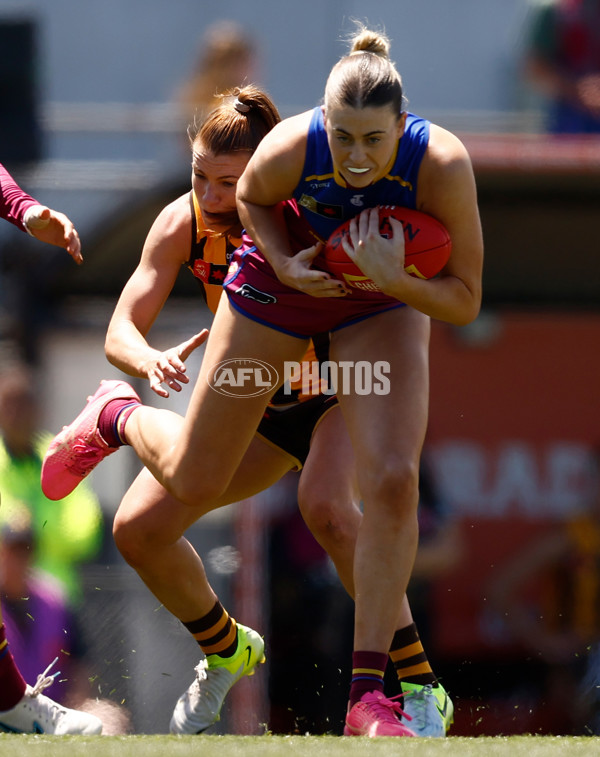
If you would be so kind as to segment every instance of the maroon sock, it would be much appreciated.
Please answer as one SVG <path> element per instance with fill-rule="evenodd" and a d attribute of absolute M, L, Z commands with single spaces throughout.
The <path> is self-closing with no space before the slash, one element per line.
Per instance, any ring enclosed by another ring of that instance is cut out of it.
<path fill-rule="evenodd" d="M 360 700 L 363 694 L 370 691 L 384 691 L 384 685 L 383 681 L 388 659 L 388 655 L 384 653 L 361 651 L 354 651 L 352 659 L 352 676 L 350 692 L 350 707 Z"/>
<path fill-rule="evenodd" d="M 109 401 L 103 409 L 98 419 L 98 429 L 100 434 L 106 443 L 111 447 L 118 447 L 128 443 L 118 432 L 123 430 L 126 420 L 134 409 L 142 404 L 130 398 L 120 398 Z"/>
<path fill-rule="evenodd" d="M 24 696 L 26 689 L 26 683 L 18 669 L 8 645 L 5 627 L 3 623 L 0 627 L 0 711 L 4 711 L 12 709 Z"/>

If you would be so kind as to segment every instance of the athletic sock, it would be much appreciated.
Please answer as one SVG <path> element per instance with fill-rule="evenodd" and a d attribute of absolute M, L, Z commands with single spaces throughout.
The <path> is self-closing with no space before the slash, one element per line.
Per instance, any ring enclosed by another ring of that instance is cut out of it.
<path fill-rule="evenodd" d="M 237 626 L 235 620 L 231 618 L 218 600 L 211 611 L 197 620 L 182 623 L 195 638 L 205 655 L 217 654 L 223 658 L 231 657 L 237 649 Z"/>
<path fill-rule="evenodd" d="M 18 668 L 10 651 L 6 635 L 6 628 L 3 623 L 0 627 L 0 711 L 6 711 L 11 709 L 18 704 L 25 694 L 27 685 Z"/>
<path fill-rule="evenodd" d="M 393 663 L 399 681 L 421 685 L 429 684 L 435 686 L 439 685 L 423 647 L 414 621 L 412 624 L 395 632 L 390 649 L 389 655 Z"/>
<path fill-rule="evenodd" d="M 352 675 L 349 699 L 350 701 L 350 707 L 357 703 L 366 692 L 381 691 L 383 694 L 384 688 L 384 675 L 388 660 L 388 656 L 384 653 L 361 651 L 354 651 L 352 658 Z"/>
<path fill-rule="evenodd" d="M 129 398 L 120 398 L 109 401 L 103 409 L 98 419 L 98 431 L 109 447 L 118 447 L 127 444 L 124 432 L 126 421 L 134 410 L 142 404 L 137 401 L 133 401 Z"/>

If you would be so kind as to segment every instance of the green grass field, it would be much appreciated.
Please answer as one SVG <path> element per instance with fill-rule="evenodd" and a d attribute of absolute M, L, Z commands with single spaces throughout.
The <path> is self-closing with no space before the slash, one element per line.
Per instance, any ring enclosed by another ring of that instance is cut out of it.
<path fill-rule="evenodd" d="M 563 757 L 600 755 L 600 737 L 547 737 L 527 736 L 467 738 L 463 737 L 450 737 L 444 740 L 430 739 L 386 739 L 344 738 L 328 736 L 169 736 L 165 735 L 81 737 L 29 736 L 0 734 L 0 755 L 8 757 L 66 757 L 176 757 L 282 757 L 298 754 L 309 757 L 380 757 L 386 755 L 417 757 Z"/>

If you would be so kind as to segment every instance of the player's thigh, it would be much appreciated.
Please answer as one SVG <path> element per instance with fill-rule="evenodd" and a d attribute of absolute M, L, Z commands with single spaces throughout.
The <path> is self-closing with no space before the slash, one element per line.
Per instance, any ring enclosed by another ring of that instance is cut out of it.
<path fill-rule="evenodd" d="M 133 482 L 123 498 L 116 513 L 113 525 L 113 533 L 117 542 L 122 544 L 134 541 L 158 540 L 164 543 L 173 543 L 198 519 L 198 513 L 190 506 L 181 502 L 166 491 L 145 467 Z"/>
<path fill-rule="evenodd" d="M 217 366 L 226 360 L 243 360 L 247 366 L 260 361 L 268 364 L 282 381 L 285 361 L 298 361 L 305 352 L 307 340 L 296 338 L 262 325 L 236 312 L 223 296 L 213 323 L 197 381 L 195 385 L 175 453 L 178 468 L 186 472 L 191 479 L 208 475 L 219 481 L 228 483 L 250 445 L 267 403 L 277 387 L 263 394 L 251 393 L 242 397 L 216 391 L 211 384 L 211 378 Z"/>
<path fill-rule="evenodd" d="M 256 435 L 250 444 L 224 495 L 215 502 L 215 507 L 219 507 L 246 499 L 256 495 L 273 485 L 295 466 L 295 462 L 292 457 L 277 447 L 268 443 Z"/>
<path fill-rule="evenodd" d="M 320 418 L 312 434 L 309 453 L 300 477 L 299 490 L 299 497 L 302 503 L 307 505 L 316 500 L 334 501 L 345 500 L 349 507 L 358 496 L 356 490 L 354 453 L 340 406 L 337 405 Z"/>
<path fill-rule="evenodd" d="M 338 395 L 355 453 L 357 472 L 370 472 L 376 476 L 379 472 L 417 465 L 426 431 L 429 399 L 429 352 L 430 318 L 413 309 L 404 307 L 394 309 L 362 321 L 335 333 L 332 340 L 331 355 L 335 361 L 350 361 L 354 366 L 361 361 L 375 374 L 384 376 L 388 380 L 381 382 L 373 379 L 371 392 L 358 393 L 351 381 L 348 393 L 341 391 Z"/>

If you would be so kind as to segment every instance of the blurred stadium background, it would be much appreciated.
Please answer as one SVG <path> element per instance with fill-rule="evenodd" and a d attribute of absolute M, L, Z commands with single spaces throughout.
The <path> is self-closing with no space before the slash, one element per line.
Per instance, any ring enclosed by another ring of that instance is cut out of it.
<path fill-rule="evenodd" d="M 457 702 L 456 734 L 560 732 L 554 713 L 537 690 L 527 656 L 486 602 L 489 584 L 500 565 L 547 528 L 572 516 L 590 497 L 598 483 L 589 473 L 589 455 L 600 439 L 597 393 L 600 382 L 600 268 L 596 230 L 600 184 L 600 143 L 594 139 L 553 140 L 544 135 L 540 104 L 522 81 L 520 68 L 527 0 L 372 0 L 367 4 L 342 0 L 279 1 L 109 0 L 95 4 L 66 0 L 0 0 L 0 159 L 30 193 L 73 218 L 82 237 L 85 265 L 77 269 L 63 252 L 49 253 L 4 223 L 0 229 L 3 298 L 18 325 L 20 347 L 44 376 L 45 426 L 55 432 L 76 413 L 99 379 L 119 375 L 103 358 L 104 333 L 112 308 L 140 253 L 145 235 L 159 208 L 190 186 L 184 127 L 174 105 L 174 92 L 190 73 L 204 28 L 220 18 L 239 20 L 260 44 L 260 80 L 286 116 L 319 103 L 328 71 L 345 49 L 342 39 L 355 17 L 386 28 L 412 110 L 458 133 L 471 151 L 477 176 L 486 246 L 484 310 L 473 326 L 459 330 L 435 323 L 432 350 L 432 406 L 429 445 L 436 475 L 464 538 L 458 567 L 436 580 L 430 610 L 433 632 L 429 653 Z M 90 658 L 103 694 L 128 708 L 136 732 L 166 732 L 173 702 L 189 682 L 197 656 L 194 644 L 117 556 L 109 535 L 110 520 L 138 464 L 125 450 L 107 461 L 92 479 L 107 516 L 107 541 L 103 560 L 85 570 Z M 320 575 L 307 570 L 303 578 L 303 614 L 319 601 L 331 630 L 316 629 L 314 644 L 335 669 L 307 684 L 290 672 L 287 701 L 266 670 L 235 689 L 219 729 L 224 732 L 261 732 L 262 727 L 339 730 L 344 705 L 352 609 L 322 560 Z M 268 633 L 277 609 L 270 606 L 269 546 L 273 524 L 294 507 L 293 486 L 288 482 L 249 504 L 231 506 L 191 531 L 219 593 L 237 618 Z M 185 276 L 151 335 L 158 346 L 177 343 L 211 319 Z M 293 718 L 300 686 L 315 712 Z M 176 397 L 168 405 L 183 412 L 186 398 Z M 139 386 L 148 402 L 162 402 Z M 310 653 L 302 662 L 311 669 Z"/>

